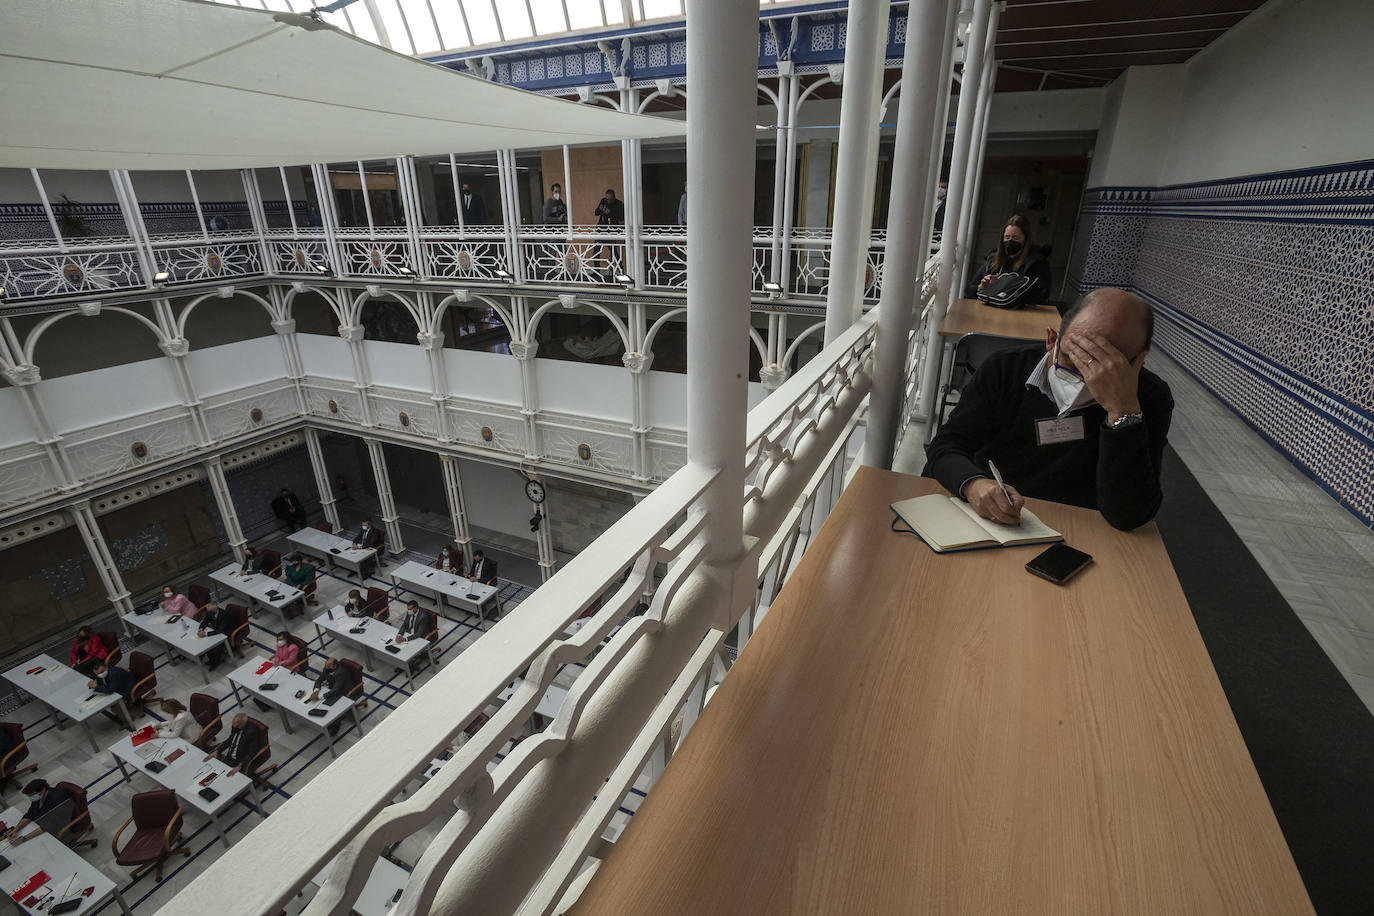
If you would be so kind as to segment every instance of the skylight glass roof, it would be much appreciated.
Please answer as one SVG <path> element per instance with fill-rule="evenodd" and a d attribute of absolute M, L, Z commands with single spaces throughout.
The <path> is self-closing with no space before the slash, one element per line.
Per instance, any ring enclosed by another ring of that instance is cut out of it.
<path fill-rule="evenodd" d="M 683 19 L 685 0 L 354 0 L 336 11 L 323 14 L 326 21 L 356 36 L 403 53 L 422 56 L 545 39 L 588 30 Z M 331 4 L 328 0 L 216 0 L 245 7 L 300 13 Z M 801 4 L 809 0 L 759 0 L 760 9 L 779 8 Z"/>

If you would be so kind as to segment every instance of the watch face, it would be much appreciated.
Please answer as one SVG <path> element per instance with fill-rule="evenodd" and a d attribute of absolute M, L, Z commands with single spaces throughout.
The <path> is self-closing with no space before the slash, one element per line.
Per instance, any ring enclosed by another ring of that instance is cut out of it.
<path fill-rule="evenodd" d="M 525 492 L 530 501 L 536 503 L 541 503 L 545 498 L 545 490 L 542 484 L 537 481 L 527 481 L 525 488 Z"/>

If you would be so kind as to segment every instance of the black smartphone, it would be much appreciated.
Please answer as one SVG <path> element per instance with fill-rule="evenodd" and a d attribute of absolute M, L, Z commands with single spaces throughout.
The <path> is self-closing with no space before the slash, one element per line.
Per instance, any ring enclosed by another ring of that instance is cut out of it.
<path fill-rule="evenodd" d="M 1026 564 L 1026 570 L 1033 574 L 1056 584 L 1063 584 L 1093 561 L 1092 556 L 1062 543 L 1058 543 L 1051 546 Z"/>

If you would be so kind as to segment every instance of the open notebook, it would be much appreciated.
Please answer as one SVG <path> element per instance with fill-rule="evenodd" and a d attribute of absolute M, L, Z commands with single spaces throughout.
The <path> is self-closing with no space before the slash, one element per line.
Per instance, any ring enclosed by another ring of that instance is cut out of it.
<path fill-rule="evenodd" d="M 969 505 L 960 499 L 939 494 L 931 494 L 890 504 L 897 517 L 893 522 L 893 530 L 901 530 L 898 523 L 904 523 L 937 553 L 960 550 L 1044 543 L 1062 540 L 1063 535 L 1046 525 L 1027 508 L 1021 510 L 1021 525 L 1008 526 L 979 517 Z"/>

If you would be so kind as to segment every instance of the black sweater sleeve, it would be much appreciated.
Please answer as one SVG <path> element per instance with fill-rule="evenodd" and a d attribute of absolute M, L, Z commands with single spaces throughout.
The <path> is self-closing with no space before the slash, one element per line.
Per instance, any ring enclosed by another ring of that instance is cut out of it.
<path fill-rule="evenodd" d="M 987 469 L 976 462 L 973 457 L 987 442 L 993 429 L 997 428 L 1006 410 L 997 393 L 1006 390 L 1006 372 L 1000 370 L 1006 364 L 994 359 L 984 363 L 961 392 L 959 401 L 927 449 L 927 463 L 922 475 L 936 478 L 952 495 L 962 496 L 961 487 L 971 478 L 989 476 Z"/>
<path fill-rule="evenodd" d="M 964 293 L 963 298 L 973 299 L 977 297 L 979 285 L 983 277 L 991 271 L 992 256 L 983 261 L 980 265 L 971 275 L 964 289 Z"/>
<path fill-rule="evenodd" d="M 1104 426 L 1100 430 L 1096 491 L 1099 511 L 1113 527 L 1123 530 L 1134 529 L 1151 520 L 1159 509 L 1163 497 L 1160 482 L 1161 465 L 1174 405 L 1171 394 L 1166 386 L 1161 385 L 1142 398 L 1143 424 L 1116 431 Z"/>
<path fill-rule="evenodd" d="M 1026 275 L 1034 279 L 1031 286 L 1018 301 L 1031 304 L 1038 304 L 1047 302 L 1051 292 L 1051 270 L 1049 262 L 1043 257 L 1035 260 L 1026 266 Z"/>

